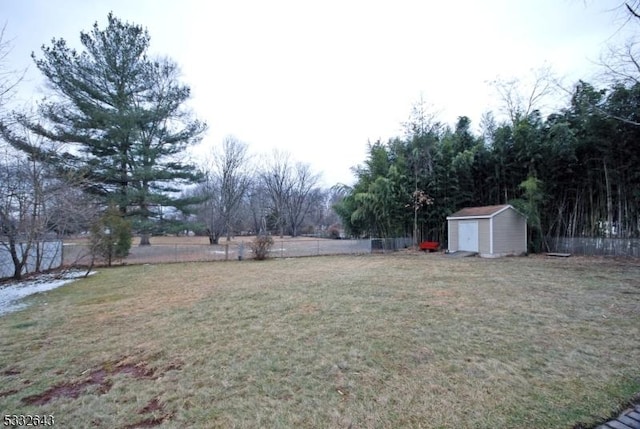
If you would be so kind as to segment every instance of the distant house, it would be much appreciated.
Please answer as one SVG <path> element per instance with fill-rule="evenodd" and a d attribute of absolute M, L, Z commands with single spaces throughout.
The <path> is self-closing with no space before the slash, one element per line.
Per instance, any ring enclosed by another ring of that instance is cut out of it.
<path fill-rule="evenodd" d="M 527 224 L 525 216 L 510 205 L 495 205 L 489 206 L 464 208 L 447 217 L 448 225 L 448 252 L 465 251 L 476 252 L 483 257 L 497 257 L 511 255 L 520 255 L 527 252 Z"/>

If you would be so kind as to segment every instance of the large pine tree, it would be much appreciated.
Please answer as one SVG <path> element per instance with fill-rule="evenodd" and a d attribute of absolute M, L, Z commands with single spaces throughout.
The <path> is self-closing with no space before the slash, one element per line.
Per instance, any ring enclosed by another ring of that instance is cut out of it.
<path fill-rule="evenodd" d="M 148 237 L 155 219 L 160 216 L 162 207 L 179 207 L 181 202 L 176 196 L 181 183 L 191 183 L 199 178 L 193 165 L 182 162 L 179 156 L 190 145 L 199 141 L 206 128 L 205 124 L 193 118 L 183 107 L 190 96 L 190 88 L 178 82 L 178 66 L 169 59 L 152 59 L 147 56 L 150 39 L 148 32 L 140 26 L 124 22 L 109 14 L 107 27 L 101 30 L 96 22 L 89 33 L 81 32 L 80 39 L 84 48 L 82 52 L 69 48 L 63 39 L 53 40 L 51 46 L 42 46 L 42 59 L 33 55 L 37 66 L 45 76 L 54 92 L 54 97 L 41 103 L 39 111 L 42 120 L 33 121 L 23 117 L 22 121 L 30 131 L 56 142 L 64 143 L 65 150 L 53 157 L 58 168 L 82 177 L 90 192 L 104 197 L 107 202 L 116 204 L 123 216 L 131 217 L 142 236 L 141 244 L 149 244 Z M 16 147 L 24 150 L 28 149 L 28 140 L 3 127 L 5 137 Z"/>

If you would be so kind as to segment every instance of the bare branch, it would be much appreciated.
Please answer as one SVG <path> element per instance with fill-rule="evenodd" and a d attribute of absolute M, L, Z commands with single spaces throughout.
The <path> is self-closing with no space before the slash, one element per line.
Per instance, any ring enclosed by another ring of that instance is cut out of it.
<path fill-rule="evenodd" d="M 635 17 L 640 19 L 640 14 L 639 14 L 627 3 L 625 3 L 625 5 L 629 12 Z"/>
<path fill-rule="evenodd" d="M 205 181 L 200 187 L 200 192 L 206 199 L 200 210 L 200 219 L 206 224 L 211 244 L 218 244 L 219 239 L 225 232 L 229 241 L 233 230 L 233 222 L 238 217 L 243 201 L 247 194 L 251 183 L 250 166 L 250 157 L 248 153 L 248 145 L 231 136 L 227 136 L 223 141 L 221 146 L 214 148 L 204 166 L 205 174 Z"/>
<path fill-rule="evenodd" d="M 549 66 L 545 66 L 533 71 L 530 83 L 524 83 L 516 78 L 506 80 L 498 78 L 491 82 L 492 85 L 504 103 L 503 109 L 513 124 L 521 117 L 527 117 L 535 110 L 539 110 L 543 108 L 545 99 L 552 94 L 552 83 L 554 80 L 553 74 Z"/>
<path fill-rule="evenodd" d="M 18 86 L 22 81 L 28 69 L 19 70 L 13 69 L 8 65 L 9 61 L 9 56 L 12 50 L 12 40 L 6 40 L 6 30 L 7 24 L 5 23 L 0 31 L 0 112 L 4 111 L 4 102 L 14 94 Z"/>

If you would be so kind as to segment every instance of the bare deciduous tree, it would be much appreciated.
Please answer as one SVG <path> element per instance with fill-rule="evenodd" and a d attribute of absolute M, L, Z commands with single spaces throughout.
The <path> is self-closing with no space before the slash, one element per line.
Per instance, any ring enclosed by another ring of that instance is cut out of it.
<path fill-rule="evenodd" d="M 301 231 L 304 233 L 305 229 L 313 230 L 314 234 L 329 235 L 329 226 L 339 224 L 340 220 L 332 207 L 338 196 L 330 189 L 323 189 L 315 187 L 309 195 L 309 211 L 305 218 Z"/>
<path fill-rule="evenodd" d="M 288 218 L 288 224 L 291 236 L 296 237 L 300 233 L 299 229 L 308 213 L 310 212 L 313 203 L 318 201 L 314 198 L 315 194 L 320 192 L 317 186 L 319 175 L 313 173 L 309 165 L 297 162 L 290 176 L 291 180 L 289 187 L 289 193 L 286 198 L 285 205 Z"/>
<path fill-rule="evenodd" d="M 284 237 L 285 224 L 287 220 L 287 201 L 291 192 L 292 184 L 292 176 L 290 154 L 278 151 L 274 151 L 259 175 L 260 181 L 263 186 L 269 201 L 270 214 L 274 219 L 279 236 Z"/>
<path fill-rule="evenodd" d="M 523 82 L 517 78 L 508 79 L 498 78 L 491 82 L 499 96 L 503 104 L 503 109 L 513 125 L 520 119 L 527 118 L 534 110 L 538 110 L 544 107 L 545 99 L 553 93 L 555 80 L 549 67 L 543 67 L 534 71 L 530 82 Z"/>
<path fill-rule="evenodd" d="M 19 279 L 27 269 L 27 262 L 30 266 L 28 271 L 38 271 L 52 267 L 42 266 L 44 245 L 43 241 L 58 234 L 73 212 L 54 210 L 55 203 L 62 204 L 71 195 L 69 182 L 64 184 L 52 174 L 45 163 L 35 155 L 28 156 L 6 148 L 0 161 L 0 246 L 9 253 L 13 266 L 13 278 Z"/>
<path fill-rule="evenodd" d="M 14 95 L 19 84 L 23 79 L 27 69 L 19 70 L 12 68 L 9 64 L 9 56 L 12 50 L 11 40 L 6 39 L 6 24 L 4 24 L 0 30 L 0 114 L 4 116 L 6 114 L 5 107 L 5 101 Z"/>
<path fill-rule="evenodd" d="M 311 208 L 314 200 L 314 193 L 318 190 L 317 185 L 320 176 L 313 173 L 309 165 L 302 163 L 292 163 L 289 153 L 274 151 L 270 159 L 265 164 L 259 175 L 260 186 L 266 196 L 267 202 L 268 215 L 282 238 L 286 232 L 294 237 L 300 234 L 299 230 Z"/>
<path fill-rule="evenodd" d="M 243 200 L 246 196 L 251 182 L 251 173 L 250 158 L 248 154 L 248 146 L 231 135 L 224 139 L 220 148 L 214 148 L 210 159 L 205 167 L 205 180 L 201 187 L 201 191 L 206 200 L 203 205 L 205 222 L 207 226 L 211 244 L 218 244 L 219 238 L 225 232 L 229 242 L 233 229 L 232 224 L 235 218 L 239 213 Z"/>
<path fill-rule="evenodd" d="M 601 55 L 598 64 L 603 68 L 598 78 L 612 86 L 632 87 L 640 84 L 640 43 L 638 37 L 634 35 L 621 45 L 610 45 Z M 626 25 L 640 25 L 640 0 L 619 3 L 617 7 L 613 7 L 608 11 L 614 14 L 614 21 L 621 23 L 617 31 L 621 32 Z M 589 107 L 595 112 L 633 126 L 640 126 L 640 122 L 631 118 L 621 116 L 595 103 L 589 103 Z M 568 94 L 572 94 L 574 89 L 568 89 L 557 82 L 556 86 Z"/>
<path fill-rule="evenodd" d="M 265 234 L 267 231 L 266 217 L 268 213 L 270 204 L 269 203 L 269 198 L 265 187 L 261 182 L 258 176 L 258 180 L 253 180 L 247 194 L 248 208 L 250 213 L 252 228 L 253 232 L 257 234 Z"/>
<path fill-rule="evenodd" d="M 44 194 L 43 189 L 43 180 L 41 167 L 35 159 L 28 160 L 25 156 L 19 155 L 4 144 L 0 162 L 0 247 L 4 248 L 10 255 L 13 267 L 13 278 L 20 279 L 32 249 L 33 242 L 42 231 L 43 227 L 41 218 Z M 12 47 L 11 42 L 5 38 L 6 23 L 0 31 L 0 122 L 6 122 L 8 117 L 5 105 L 7 100 L 13 95 L 25 72 L 20 72 L 11 68 L 8 60 Z"/>
<path fill-rule="evenodd" d="M 71 233 L 87 231 L 98 210 L 96 202 L 82 191 L 82 183 L 70 176 L 62 177 L 43 157 L 56 151 L 52 144 L 25 131 L 22 135 L 25 144 L 35 149 L 31 154 L 15 150 L 7 144 L 4 148 L 0 160 L 0 246 L 8 252 L 12 261 L 13 277 L 19 279 L 29 267 L 29 271 L 40 271 L 52 267 L 43 265 L 43 251 L 46 246 L 45 241 Z"/>
<path fill-rule="evenodd" d="M 25 160 L 6 152 L 0 162 L 0 194 L 3 198 L 0 202 L 0 244 L 10 255 L 13 266 L 13 279 L 21 279 L 33 243 L 41 227 L 38 216 L 41 211 L 41 204 L 42 192 L 38 189 L 32 189 L 32 185 L 38 188 L 40 176 L 36 174 L 32 176 L 31 166 Z M 33 178 L 37 183 L 31 183 Z"/>

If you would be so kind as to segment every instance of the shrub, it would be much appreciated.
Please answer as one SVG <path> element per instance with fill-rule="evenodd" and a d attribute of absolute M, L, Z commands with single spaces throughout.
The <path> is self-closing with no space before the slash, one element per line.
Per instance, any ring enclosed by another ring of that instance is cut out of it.
<path fill-rule="evenodd" d="M 316 227 L 313 225 L 305 225 L 304 227 L 300 228 L 300 233 L 303 235 L 314 235 L 316 232 Z"/>
<path fill-rule="evenodd" d="M 263 260 L 267 258 L 270 250 L 274 242 L 271 236 L 262 234 L 257 236 L 250 244 L 252 252 L 254 253 L 254 259 L 259 260 Z"/>
<path fill-rule="evenodd" d="M 329 238 L 334 239 L 341 239 L 339 227 L 335 225 L 331 225 L 328 230 L 328 234 Z"/>
<path fill-rule="evenodd" d="M 91 247 L 93 255 L 98 255 L 104 258 L 107 262 L 110 267 L 113 259 L 121 259 L 128 256 L 132 241 L 131 223 L 123 218 L 115 206 L 110 206 L 101 218 L 91 226 Z"/>

